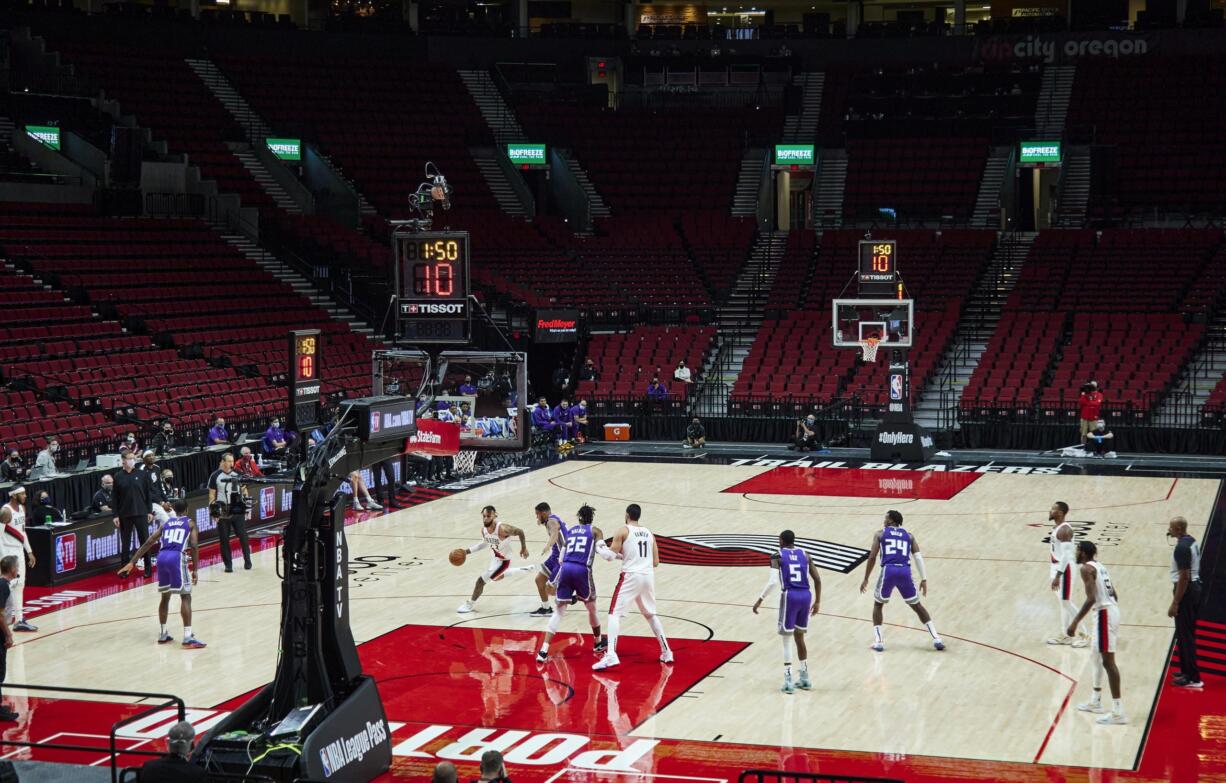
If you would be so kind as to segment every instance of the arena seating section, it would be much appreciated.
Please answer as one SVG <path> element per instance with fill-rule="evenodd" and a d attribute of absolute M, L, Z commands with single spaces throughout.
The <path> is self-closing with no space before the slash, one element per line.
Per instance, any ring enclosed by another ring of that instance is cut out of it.
<path fill-rule="evenodd" d="M 854 395 L 873 408 L 885 405 L 887 364 L 885 351 L 880 352 L 876 363 L 863 365 L 856 350 L 834 348 L 830 342 L 831 299 L 855 295 L 852 289 L 845 290 L 862 231 L 825 231 L 813 266 L 805 253 L 813 243 L 811 232 L 794 233 L 785 257 L 786 272 L 777 277 L 767 306 L 771 316 L 764 322 L 733 391 L 734 397 L 770 396 L 825 403 L 842 396 Z M 905 276 L 910 296 L 916 300 L 916 346 L 910 350 L 913 396 L 918 394 L 937 367 L 941 355 L 954 335 L 963 303 L 980 276 L 994 245 L 994 232 L 963 230 L 937 232 L 911 230 L 892 232 L 907 259 Z M 805 310 L 792 309 L 805 301 Z"/>
<path fill-rule="evenodd" d="M 1226 177 L 1226 113 L 1212 109 L 1209 97 L 1226 94 L 1226 57 L 1175 58 L 1150 56 L 1143 58 L 1120 58 L 1102 62 L 1092 58 L 1079 62 L 1066 122 L 1072 140 L 1115 148 L 1114 164 L 1103 161 L 1117 189 L 1118 202 L 1092 205 L 1090 218 L 1117 218 L 1150 212 L 1189 213 L 1226 212 L 1226 190 L 1220 185 Z"/>
<path fill-rule="evenodd" d="M 324 331 L 322 369 L 325 393 L 368 394 L 370 343 L 364 336 L 352 332 L 227 245 L 206 225 L 194 220 L 99 219 L 82 210 L 59 207 L 3 216 L 0 243 L 12 266 L 0 278 L 6 324 L 40 322 L 45 326 L 0 326 L 0 370 L 6 382 L 23 379 L 39 396 L 31 401 L 28 391 L 20 391 L 23 406 L 37 406 L 40 416 L 0 425 L 0 442 L 28 453 L 40 447 L 43 436 L 56 432 L 68 446 L 112 439 L 124 428 L 108 418 L 120 413 L 148 421 L 170 416 L 184 429 L 203 426 L 218 414 L 235 421 L 256 422 L 285 409 L 285 390 L 272 384 L 286 374 L 286 334 L 289 329 L 317 327 Z"/>
<path fill-rule="evenodd" d="M 1222 234 L 1219 230 L 1119 229 L 1102 231 L 1099 239 L 1092 230 L 1044 231 L 1037 237 L 999 325 L 962 397 L 964 409 L 1000 408 L 1026 412 L 1036 402 L 1041 408 L 1067 412 L 1075 408 L 1080 385 L 1091 379 L 1098 380 L 1110 404 L 1144 416 L 1173 385 L 1186 363 L 1201 345 L 1210 308 L 1223 292 Z"/>
<path fill-rule="evenodd" d="M 592 336 L 588 351 L 599 372 L 599 379 L 595 382 L 583 381 L 578 384 L 575 396 L 581 399 L 645 397 L 652 376 L 658 372 L 662 383 L 667 387 L 671 398 L 685 398 L 690 390 L 683 384 L 673 383 L 672 374 L 679 361 L 684 361 L 696 375 L 716 335 L 713 327 L 683 327 L 639 326 L 626 333 L 598 334 Z"/>
<path fill-rule="evenodd" d="M 1031 65 L 1014 65 L 991 68 L 948 65 L 907 65 L 861 71 L 832 68 L 826 72 L 819 136 L 826 146 L 846 146 L 848 166 L 844 200 L 845 218 L 872 219 L 882 209 L 893 209 L 902 221 L 936 220 L 948 215 L 960 222 L 970 218 L 993 136 L 1003 129 L 1032 126 L 1041 73 Z"/>

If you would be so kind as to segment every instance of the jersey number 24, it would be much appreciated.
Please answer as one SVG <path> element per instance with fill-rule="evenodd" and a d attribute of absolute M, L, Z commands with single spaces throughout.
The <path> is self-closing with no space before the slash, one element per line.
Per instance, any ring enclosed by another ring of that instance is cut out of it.
<path fill-rule="evenodd" d="M 894 539 L 886 539 L 884 547 L 884 551 L 886 555 L 900 554 L 903 556 L 909 556 L 909 541 Z"/>

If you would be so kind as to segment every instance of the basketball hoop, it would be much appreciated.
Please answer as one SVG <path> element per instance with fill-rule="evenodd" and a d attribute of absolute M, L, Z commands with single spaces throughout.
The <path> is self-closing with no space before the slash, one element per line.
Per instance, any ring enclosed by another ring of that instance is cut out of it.
<path fill-rule="evenodd" d="M 874 338 L 870 337 L 859 341 L 862 353 L 862 359 L 866 362 L 875 362 L 880 341 L 879 338 Z"/>
<path fill-rule="evenodd" d="M 462 450 L 454 456 L 453 469 L 453 473 L 460 476 L 470 476 L 474 474 L 476 469 L 477 451 L 473 450 Z"/>

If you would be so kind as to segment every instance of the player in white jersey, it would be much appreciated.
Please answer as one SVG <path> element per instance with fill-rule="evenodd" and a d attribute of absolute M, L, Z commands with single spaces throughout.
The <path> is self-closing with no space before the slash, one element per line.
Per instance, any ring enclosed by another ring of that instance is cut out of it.
<path fill-rule="evenodd" d="M 23 591 L 26 579 L 27 567 L 34 567 L 36 560 L 25 530 L 26 489 L 19 485 L 9 491 L 9 500 L 0 510 L 0 557 L 11 555 L 17 559 L 17 579 L 11 580 L 9 602 L 4 609 L 14 632 L 33 632 L 39 630 L 24 619 Z"/>
<path fill-rule="evenodd" d="M 457 609 L 458 614 L 474 612 L 475 604 L 482 594 L 485 584 L 500 579 L 508 573 L 526 573 L 538 571 L 536 566 L 511 568 L 511 557 L 506 544 L 507 538 L 518 537 L 520 542 L 520 556 L 526 560 L 529 556 L 524 531 L 508 523 L 498 522 L 496 508 L 489 504 L 482 509 L 482 541 L 464 550 L 466 554 L 472 554 L 486 548 L 491 549 L 492 559 L 485 572 L 477 578 L 471 598 Z"/>
<path fill-rule="evenodd" d="M 1096 723 L 1107 725 L 1126 724 L 1121 695 L 1120 673 L 1115 658 L 1120 614 L 1118 606 L 1118 595 L 1105 566 L 1095 560 L 1097 548 L 1092 542 L 1084 540 L 1077 543 L 1077 561 L 1086 592 L 1086 600 L 1067 630 L 1069 636 L 1073 636 L 1080 621 L 1092 611 L 1093 649 L 1097 653 L 1093 676 L 1093 694 L 1090 701 L 1078 705 L 1076 709 L 1099 714 Z M 1102 680 L 1105 671 L 1113 699 L 1113 709 L 1107 714 L 1102 702 Z"/>
<path fill-rule="evenodd" d="M 1074 580 L 1073 570 L 1076 559 L 1076 548 L 1072 526 L 1065 520 L 1069 509 L 1066 503 L 1057 500 L 1049 510 L 1049 520 L 1054 524 L 1049 536 L 1051 565 L 1050 570 L 1051 588 L 1055 593 L 1060 607 L 1060 631 L 1046 642 L 1050 645 L 1069 645 L 1083 649 L 1089 642 L 1083 630 L 1073 635 L 1065 635 L 1065 630 L 1071 625 L 1077 609 L 1072 597 Z"/>
<path fill-rule="evenodd" d="M 659 660 L 664 663 L 673 663 L 673 655 L 656 612 L 654 585 L 654 570 L 659 564 L 659 553 L 654 534 L 640 523 L 641 509 L 638 504 L 630 504 L 625 511 L 625 524 L 614 533 L 610 549 L 622 557 L 622 571 L 612 597 L 607 623 L 608 633 L 608 649 L 600 661 L 593 665 L 593 670 L 603 670 L 619 665 L 616 647 L 621 618 L 628 613 L 632 604 L 636 604 L 659 642 L 661 652 Z"/>

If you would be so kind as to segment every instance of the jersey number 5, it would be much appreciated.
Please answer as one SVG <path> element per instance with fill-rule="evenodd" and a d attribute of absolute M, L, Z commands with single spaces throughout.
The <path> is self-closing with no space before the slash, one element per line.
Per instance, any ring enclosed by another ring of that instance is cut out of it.
<path fill-rule="evenodd" d="M 803 572 L 799 563 L 788 563 L 788 575 L 790 584 L 800 584 L 803 580 Z"/>

